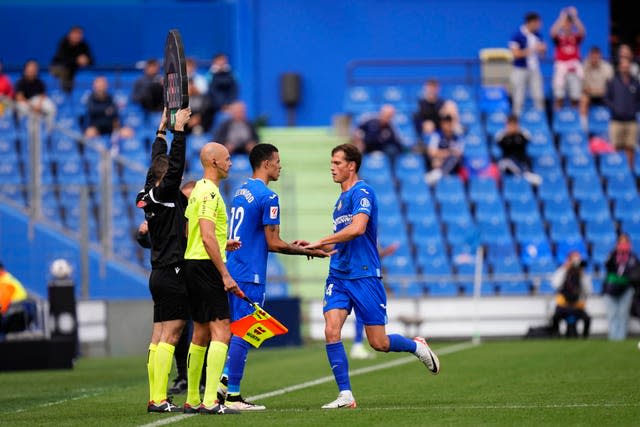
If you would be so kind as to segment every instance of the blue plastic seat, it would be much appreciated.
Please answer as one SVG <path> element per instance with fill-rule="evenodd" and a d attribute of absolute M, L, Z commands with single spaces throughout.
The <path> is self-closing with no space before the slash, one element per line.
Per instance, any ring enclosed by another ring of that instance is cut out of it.
<path fill-rule="evenodd" d="M 556 222 L 550 222 L 550 227 L 549 234 L 551 238 L 554 242 L 567 241 L 571 241 L 581 239 L 581 235 L 579 226 L 575 218 L 571 218 L 567 218 Z"/>
<path fill-rule="evenodd" d="M 563 156 L 568 157 L 576 153 L 580 154 L 584 154 L 589 151 L 588 144 L 588 139 L 586 134 L 581 130 L 576 130 L 572 131 L 566 132 L 560 136 L 559 149 Z"/>
<path fill-rule="evenodd" d="M 597 105 L 589 107 L 588 118 L 588 124 L 589 132 L 593 134 L 600 135 L 607 135 L 608 131 L 611 114 L 610 110 L 605 106 Z"/>
<path fill-rule="evenodd" d="M 4 184 L 21 184 L 22 180 L 18 163 L 18 157 L 14 154 L 7 154 L 0 157 L 0 182 Z"/>
<path fill-rule="evenodd" d="M 604 195 L 601 182 L 599 176 L 595 175 L 586 175 L 577 179 L 572 179 L 572 196 L 578 201 L 597 198 L 604 198 Z"/>
<path fill-rule="evenodd" d="M 582 130 L 582 127 L 579 114 L 576 108 L 568 107 L 564 107 L 554 111 L 552 118 L 552 128 L 554 132 L 561 134 L 572 131 L 578 131 Z"/>
<path fill-rule="evenodd" d="M 531 157 L 536 158 L 545 155 L 556 155 L 555 147 L 554 147 L 552 142 L 553 140 L 551 133 L 547 130 L 542 129 L 538 129 L 530 132 L 530 143 L 526 146 L 527 154 Z"/>
<path fill-rule="evenodd" d="M 581 219 L 588 222 L 610 220 L 611 216 L 608 204 L 606 200 L 602 198 L 600 199 L 594 198 L 592 199 L 586 199 L 581 201 L 579 207 L 579 215 Z"/>
<path fill-rule="evenodd" d="M 440 202 L 440 216 L 441 220 L 445 223 L 458 222 L 471 222 L 471 217 L 466 200 L 462 199 L 456 200 L 446 200 Z"/>
<path fill-rule="evenodd" d="M 562 174 L 564 173 L 561 166 L 560 160 L 555 152 L 548 152 L 543 155 L 535 157 L 533 160 L 533 170 L 544 178 L 551 174 Z"/>
<path fill-rule="evenodd" d="M 537 204 L 533 198 L 527 199 L 519 199 L 508 201 L 509 211 L 509 217 L 514 223 L 518 223 L 538 221 L 541 219 Z"/>
<path fill-rule="evenodd" d="M 349 88 L 348 88 L 345 95 L 344 108 L 346 112 L 353 113 L 364 108 L 368 109 L 368 111 L 375 111 L 375 105 L 378 101 L 374 88 L 367 86 L 354 86 Z"/>
<path fill-rule="evenodd" d="M 496 182 L 493 178 L 479 177 L 472 177 L 469 182 L 469 199 L 475 202 L 496 200 L 500 197 Z"/>
<path fill-rule="evenodd" d="M 589 257 L 586 245 L 583 240 L 579 237 L 572 239 L 560 240 L 556 241 L 556 262 L 561 263 L 565 262 L 568 257 L 569 253 L 576 251 L 579 252 L 583 260 L 589 259 Z"/>
<path fill-rule="evenodd" d="M 553 261 L 553 254 L 551 250 L 551 245 L 544 235 L 540 235 L 536 236 L 532 236 L 532 238 L 528 240 L 520 240 L 520 258 L 523 265 L 530 267 L 536 263 L 540 263 L 542 259 L 549 262 Z"/>
<path fill-rule="evenodd" d="M 497 221 L 495 222 L 482 222 L 478 223 L 478 228 L 480 236 L 480 241 L 485 244 L 494 243 L 511 243 L 512 239 L 511 234 L 506 222 L 502 221 Z"/>
<path fill-rule="evenodd" d="M 636 195 L 635 197 L 628 199 L 629 200 L 620 198 L 614 202 L 614 210 L 613 215 L 615 219 L 623 222 L 635 221 L 636 219 L 640 219 L 640 200 Z"/>
<path fill-rule="evenodd" d="M 633 177 L 629 174 L 623 174 L 612 175 L 607 178 L 605 187 L 607 196 L 616 201 L 621 200 L 619 201 L 631 200 L 637 197 L 637 191 Z"/>
<path fill-rule="evenodd" d="M 509 111 L 510 107 L 509 96 L 505 87 L 501 85 L 487 85 L 480 87 L 479 100 L 479 106 L 481 111 L 487 113 L 498 111 Z"/>
<path fill-rule="evenodd" d="M 561 198 L 557 199 L 553 199 L 545 201 L 543 208 L 543 214 L 545 219 L 551 222 L 560 222 L 575 219 L 575 215 L 571 201 L 567 198 Z"/>
<path fill-rule="evenodd" d="M 546 116 L 545 112 L 541 110 L 534 108 L 529 108 L 522 112 L 520 119 L 520 124 L 522 128 L 527 129 L 530 133 L 538 130 L 549 131 L 549 127 Z"/>
<path fill-rule="evenodd" d="M 494 136 L 498 132 L 504 129 L 507 121 L 507 111 L 501 110 L 497 110 L 488 113 L 486 120 L 486 130 L 487 134 Z"/>
<path fill-rule="evenodd" d="M 473 223 L 469 221 L 470 222 L 452 222 L 447 224 L 446 231 L 446 236 L 447 240 L 450 244 L 455 245 L 467 243 L 471 243 L 479 240 L 478 231 Z"/>
<path fill-rule="evenodd" d="M 432 201 L 428 199 L 424 199 L 424 201 L 420 203 L 413 201 L 411 203 L 407 203 L 407 220 L 411 223 L 416 223 L 421 221 L 424 219 L 431 221 L 437 220 L 437 216 L 434 205 Z"/>
<path fill-rule="evenodd" d="M 573 178 L 581 178 L 586 175 L 597 176 L 597 171 L 594 160 L 591 154 L 587 152 L 571 155 L 566 160 L 566 171 L 567 175 Z"/>
<path fill-rule="evenodd" d="M 609 216 L 588 221 L 585 221 L 585 236 L 588 241 L 594 241 L 607 240 L 613 237 L 615 237 L 616 233 L 615 225 Z"/>
<path fill-rule="evenodd" d="M 496 198 L 486 198 L 488 199 L 476 201 L 475 210 L 475 218 L 477 222 L 493 223 L 498 222 L 506 223 L 506 214 L 503 202 Z"/>
<path fill-rule="evenodd" d="M 462 180 L 456 176 L 446 176 L 439 180 L 435 187 L 435 190 L 434 194 L 439 201 L 452 201 L 465 200 L 465 192 Z"/>
<path fill-rule="evenodd" d="M 611 153 L 604 153 L 599 156 L 600 173 L 605 178 L 616 176 L 622 174 L 627 175 L 631 175 L 631 173 L 626 156 L 620 152 L 615 152 Z"/>
<path fill-rule="evenodd" d="M 534 198 L 532 189 L 531 184 L 521 177 L 513 176 L 505 176 L 503 182 L 503 186 L 502 190 L 503 196 L 506 201 L 523 200 L 532 199 Z"/>
<path fill-rule="evenodd" d="M 396 85 L 388 85 L 380 88 L 379 91 L 379 102 L 395 105 L 397 106 L 406 104 L 414 101 L 408 97 L 406 89 L 404 87 Z"/>
<path fill-rule="evenodd" d="M 545 177 L 542 185 L 538 186 L 538 196 L 541 201 L 556 200 L 560 198 L 565 199 L 569 199 L 569 194 L 566 181 L 563 175 L 559 174 L 550 174 Z"/>

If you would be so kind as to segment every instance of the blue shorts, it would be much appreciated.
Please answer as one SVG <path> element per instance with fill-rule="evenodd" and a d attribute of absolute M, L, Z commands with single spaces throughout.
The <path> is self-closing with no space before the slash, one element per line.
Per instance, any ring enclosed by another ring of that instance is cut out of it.
<path fill-rule="evenodd" d="M 254 307 L 244 300 L 234 295 L 229 295 L 229 303 L 232 322 L 237 320 L 247 315 L 251 314 L 255 311 Z M 237 282 L 238 286 L 245 294 L 248 298 L 262 307 L 264 306 L 265 296 L 265 284 L 258 284 L 247 282 Z"/>
<path fill-rule="evenodd" d="M 329 275 L 326 282 L 324 295 L 323 308 L 323 313 L 333 309 L 344 309 L 350 314 L 352 309 L 355 311 L 356 317 L 366 325 L 386 325 L 388 320 L 387 317 L 386 306 L 387 300 L 384 286 L 380 278 L 374 277 L 369 277 L 357 279 L 340 279 L 333 276 Z"/>

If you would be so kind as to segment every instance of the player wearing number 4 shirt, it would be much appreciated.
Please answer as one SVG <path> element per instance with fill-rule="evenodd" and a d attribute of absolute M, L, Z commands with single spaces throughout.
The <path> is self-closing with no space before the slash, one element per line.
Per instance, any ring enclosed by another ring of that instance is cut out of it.
<path fill-rule="evenodd" d="M 324 296 L 324 307 L 326 350 L 329 362 L 339 389 L 338 398 L 323 406 L 322 409 L 355 408 L 356 403 L 351 390 L 348 367 L 348 361 L 341 338 L 341 330 L 348 315 L 354 309 L 357 318 L 363 321 L 370 346 L 378 352 L 412 352 L 434 375 L 440 371 L 439 359 L 423 338 L 417 337 L 412 340 L 397 334 L 386 334 L 385 327 L 387 321 L 385 289 L 381 280 L 380 261 L 377 245 L 377 224 L 378 210 L 376 197 L 372 188 L 358 178 L 358 172 L 363 156 L 353 144 L 342 144 L 332 150 L 331 171 L 334 182 L 340 184 L 342 192 L 336 203 L 333 215 L 334 233 L 304 247 L 337 252 L 331 258 L 329 275 L 326 281 Z"/>
<path fill-rule="evenodd" d="M 283 241 L 279 236 L 280 211 L 278 195 L 267 187 L 269 183 L 278 180 L 281 170 L 280 157 L 277 148 L 270 144 L 262 143 L 257 145 L 250 151 L 249 159 L 254 174 L 234 194 L 230 211 L 229 226 L 229 239 L 240 241 L 242 246 L 237 250 L 227 254 L 227 268 L 242 291 L 253 301 L 264 304 L 268 252 L 274 252 L 295 255 L 305 255 L 309 257 L 325 257 L 329 255 L 326 251 L 302 248 L 297 241 L 290 244 Z M 237 336 L 232 336 L 225 369 L 218 388 L 218 400 L 222 401 L 226 396 L 226 405 L 231 408 L 241 410 L 264 410 L 264 406 L 245 401 L 240 394 L 240 387 L 249 347 L 249 343 Z M 254 312 L 254 307 L 239 298 L 230 297 L 231 320 L 234 321 Z"/>

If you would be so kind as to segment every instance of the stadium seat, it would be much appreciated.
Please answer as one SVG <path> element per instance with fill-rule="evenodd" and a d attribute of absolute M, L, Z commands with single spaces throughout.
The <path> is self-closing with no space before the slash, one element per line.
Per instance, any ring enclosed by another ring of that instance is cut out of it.
<path fill-rule="evenodd" d="M 407 220 L 411 223 L 416 223 L 422 221 L 422 220 L 435 221 L 437 220 L 437 216 L 433 202 L 429 199 L 423 199 L 423 201 L 419 203 L 415 200 L 413 200 L 409 203 L 407 203 Z"/>
<path fill-rule="evenodd" d="M 548 125 L 546 116 L 544 111 L 539 110 L 535 108 L 531 108 L 523 111 L 520 117 L 520 123 L 521 127 L 527 130 L 531 133 L 535 131 L 544 131 L 546 132 L 550 130 Z"/>
<path fill-rule="evenodd" d="M 549 131 L 540 129 L 531 132 L 531 136 L 530 143 L 526 146 L 526 151 L 529 156 L 533 158 L 539 157 L 545 155 L 556 155 L 555 147 L 553 145 L 552 140 L 552 136 Z"/>
<path fill-rule="evenodd" d="M 522 264 L 530 268 L 536 263 L 547 262 L 553 262 L 553 254 L 549 242 L 544 235 L 531 236 L 533 237 L 529 240 L 522 240 L 520 243 L 520 257 Z"/>
<path fill-rule="evenodd" d="M 551 174 L 562 174 L 564 173 L 561 167 L 561 164 L 559 159 L 555 152 L 553 153 L 549 152 L 544 154 L 533 159 L 533 166 L 534 172 L 540 174 L 543 178 Z"/>
<path fill-rule="evenodd" d="M 623 174 L 626 175 L 631 175 L 631 173 L 626 156 L 620 152 L 614 152 L 612 153 L 604 153 L 599 156 L 599 167 L 602 177 L 606 179 L 606 178 Z"/>
<path fill-rule="evenodd" d="M 406 174 L 420 173 L 424 175 L 426 171 L 424 162 L 424 158 L 420 155 L 415 153 L 404 153 L 398 155 L 395 160 L 395 175 L 399 178 Z"/>
<path fill-rule="evenodd" d="M 447 224 L 445 235 L 449 244 L 456 245 L 476 242 L 479 238 L 478 231 L 472 222 L 452 222 Z"/>
<path fill-rule="evenodd" d="M 590 106 L 588 114 L 588 126 L 590 134 L 601 135 L 607 135 L 608 131 L 609 123 L 611 115 L 610 110 L 605 106 Z"/>
<path fill-rule="evenodd" d="M 506 212 L 502 200 L 495 198 L 487 198 L 487 199 L 478 201 L 475 205 L 475 218 L 478 223 L 506 223 Z"/>
<path fill-rule="evenodd" d="M 610 217 L 601 217 L 585 221 L 585 236 L 588 241 L 594 241 L 607 240 L 616 235 L 616 229 L 614 224 Z"/>
<path fill-rule="evenodd" d="M 560 152 L 563 156 L 568 157 L 576 153 L 581 154 L 585 154 L 589 151 L 587 135 L 581 130 L 575 130 L 561 134 L 559 140 L 559 148 Z"/>
<path fill-rule="evenodd" d="M 424 258 L 431 257 L 435 257 L 442 256 L 446 253 L 444 245 L 440 236 L 440 232 L 438 229 L 437 234 L 423 235 L 424 239 L 414 239 L 416 250 L 416 254 L 417 258 L 424 257 Z"/>
<path fill-rule="evenodd" d="M 595 240 L 591 241 L 591 261 L 597 268 L 601 269 L 605 263 L 609 255 L 615 246 L 615 241 L 616 239 L 615 234 L 607 238 L 602 238 L 599 240 Z"/>
<path fill-rule="evenodd" d="M 621 225 L 620 227 L 623 232 L 630 235 L 632 241 L 640 241 L 640 216 L 637 216 L 621 220 Z"/>
<path fill-rule="evenodd" d="M 607 178 L 605 186 L 607 195 L 613 200 L 617 201 L 620 200 L 630 200 L 637 197 L 637 191 L 633 177 L 629 174 L 623 174 L 612 175 Z"/>
<path fill-rule="evenodd" d="M 543 209 L 543 215 L 546 220 L 552 222 L 560 222 L 575 219 L 575 215 L 571 201 L 567 198 L 561 198 L 544 201 Z"/>
<path fill-rule="evenodd" d="M 602 188 L 602 184 L 598 175 L 586 175 L 581 177 L 572 179 L 572 196 L 578 201 L 589 199 L 605 198 Z"/>
<path fill-rule="evenodd" d="M 496 221 L 492 222 L 478 222 L 478 228 L 481 242 L 485 244 L 494 243 L 502 243 L 507 244 L 512 242 L 511 234 L 506 222 L 504 221 Z"/>
<path fill-rule="evenodd" d="M 483 201 L 487 202 L 497 200 L 500 196 L 498 191 L 496 182 L 494 179 L 485 177 L 472 177 L 469 182 L 469 199 L 474 202 L 478 202 Z"/>
<path fill-rule="evenodd" d="M 534 197 L 531 186 L 531 184 L 521 177 L 506 175 L 503 180 L 503 186 L 502 190 L 503 196 L 506 201 L 522 200 L 533 199 Z"/>
<path fill-rule="evenodd" d="M 471 222 L 471 217 L 466 200 L 462 199 L 456 199 L 452 200 L 445 200 L 440 202 L 440 217 L 443 223 L 464 222 L 468 223 Z"/>
<path fill-rule="evenodd" d="M 551 174 L 546 176 L 545 176 L 543 184 L 538 187 L 538 198 L 543 201 L 558 199 L 566 199 L 570 198 L 565 178 L 562 174 Z"/>
<path fill-rule="evenodd" d="M 558 241 L 556 247 L 556 255 L 555 259 L 558 264 L 563 263 L 567 260 L 568 254 L 574 251 L 579 252 L 583 260 L 588 260 L 589 258 L 587 248 L 583 240 L 579 236 L 578 238 Z"/>
<path fill-rule="evenodd" d="M 597 171 L 595 166 L 595 162 L 591 154 L 587 152 L 587 153 L 578 154 L 574 154 L 570 156 L 566 159 L 566 172 L 569 177 L 576 178 L 581 178 L 587 175 L 597 176 Z"/>
<path fill-rule="evenodd" d="M 576 108 L 568 107 L 564 107 L 554 111 L 552 118 L 552 129 L 555 133 L 560 134 L 572 131 L 578 131 L 582 130 L 579 114 Z"/>
<path fill-rule="evenodd" d="M 636 219 L 640 219 L 640 199 L 636 196 L 629 199 L 625 199 L 621 198 L 614 201 L 614 211 L 613 213 L 614 219 L 622 221 L 635 221 Z"/>
<path fill-rule="evenodd" d="M 368 86 L 354 86 L 347 89 L 344 106 L 345 111 L 349 113 L 354 113 L 357 111 L 363 111 L 364 108 L 368 111 L 375 111 L 375 105 L 378 101 L 373 88 Z"/>
<path fill-rule="evenodd" d="M 479 99 L 480 97 L 479 106 L 481 111 L 485 113 L 489 113 L 497 111 L 503 111 L 501 112 L 509 111 L 510 107 L 509 96 L 505 87 L 501 85 L 484 85 L 480 87 Z"/>
<path fill-rule="evenodd" d="M 379 89 L 379 102 L 393 105 L 397 107 L 406 105 L 414 100 L 408 98 L 406 89 L 404 87 L 397 85 L 387 85 L 389 86 L 384 86 Z"/>
<path fill-rule="evenodd" d="M 384 258 L 382 263 L 386 274 L 393 275 L 410 275 L 414 276 L 417 272 L 415 264 L 410 256 L 402 255 L 395 255 L 395 254 Z"/>
<path fill-rule="evenodd" d="M 505 239 L 501 241 L 499 240 L 494 240 L 483 242 L 485 246 L 486 250 L 486 259 L 489 264 L 493 264 L 501 258 L 509 257 L 518 256 L 516 248 L 510 234 L 507 234 Z"/>
<path fill-rule="evenodd" d="M 532 198 L 528 199 L 514 200 L 508 203 L 509 209 L 509 217 L 512 222 L 517 223 L 524 223 L 539 222 L 541 218 L 536 201 Z"/>
<path fill-rule="evenodd" d="M 555 242 L 566 241 L 571 241 L 576 240 L 581 238 L 580 228 L 575 218 L 567 217 L 555 222 L 550 222 L 549 227 L 549 235 L 551 239 Z"/>
<path fill-rule="evenodd" d="M 447 201 L 465 201 L 465 192 L 462 180 L 456 176 L 445 176 L 436 183 L 434 194 L 439 202 Z"/>
<path fill-rule="evenodd" d="M 17 156 L 13 153 L 9 153 L 0 157 L 0 182 L 4 184 L 21 184 L 22 180 L 19 167 L 19 161 Z"/>
<path fill-rule="evenodd" d="M 583 220 L 588 222 L 610 220 L 611 216 L 609 208 L 607 201 L 603 198 L 594 198 L 590 199 L 586 199 L 581 201 L 579 207 L 579 217 Z"/>
<path fill-rule="evenodd" d="M 496 133 L 504 129 L 506 124 L 507 118 L 507 112 L 503 110 L 496 110 L 488 113 L 486 120 L 486 131 L 488 135 L 495 136 Z"/>

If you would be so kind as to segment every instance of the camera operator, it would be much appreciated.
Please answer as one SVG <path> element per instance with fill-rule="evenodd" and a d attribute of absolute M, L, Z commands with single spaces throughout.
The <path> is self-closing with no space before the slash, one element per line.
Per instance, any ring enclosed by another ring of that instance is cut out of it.
<path fill-rule="evenodd" d="M 582 258 L 579 252 L 573 251 L 568 254 L 565 263 L 558 268 L 554 273 L 551 279 L 551 284 L 557 292 L 556 299 L 556 306 L 552 321 L 552 325 L 554 336 L 559 333 L 559 322 L 564 319 L 567 324 L 567 337 L 574 337 L 578 336 L 577 329 L 577 321 L 582 319 L 583 325 L 583 337 L 588 338 L 591 318 L 585 311 L 586 296 L 592 292 L 592 281 L 590 275 L 584 271 L 586 263 Z"/>

